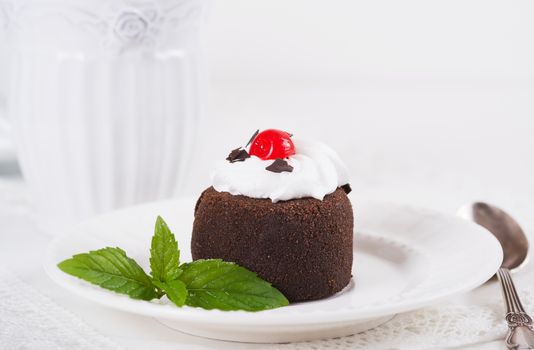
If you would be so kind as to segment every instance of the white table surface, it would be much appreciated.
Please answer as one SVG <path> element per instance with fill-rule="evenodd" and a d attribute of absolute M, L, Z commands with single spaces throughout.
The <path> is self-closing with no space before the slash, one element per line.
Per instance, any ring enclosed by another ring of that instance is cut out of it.
<path fill-rule="evenodd" d="M 215 85 L 211 98 L 211 118 L 204 122 L 205 133 L 201 141 L 227 149 L 235 144 L 231 142 L 250 129 L 272 127 L 284 127 L 321 138 L 333 145 L 347 162 L 354 179 L 354 198 L 361 196 L 409 203 L 452 213 L 463 203 L 476 199 L 486 199 L 502 206 L 513 214 L 530 233 L 534 227 L 534 155 L 532 87 L 518 85 L 470 86 L 466 84 L 424 88 L 416 84 L 412 90 L 389 84 L 386 90 L 372 82 L 365 88 L 359 85 L 341 88 L 319 89 L 315 83 L 304 86 L 280 86 L 244 88 L 242 83 Z M 16 175 L 3 173 L 0 168 L 0 263 L 56 302 L 75 314 L 97 330 L 128 349 L 257 349 L 262 345 L 227 343 L 194 337 L 171 330 L 152 319 L 111 310 L 85 301 L 59 288 L 45 275 L 41 265 L 43 249 L 51 238 L 39 231 L 32 217 L 22 179 Z M 187 192 L 194 195 L 206 185 L 210 160 L 217 157 L 209 147 L 200 148 L 191 174 Z M 482 350 L 503 349 L 502 342 L 492 342 L 462 349 Z M 490 283 L 477 292 L 477 297 L 501 292 L 496 285 Z M 429 122 L 425 117 L 439 104 L 438 117 Z M 227 127 L 229 120 L 240 126 L 236 128 Z M 347 127 L 332 127 L 336 123 L 346 123 Z M 518 273 L 518 283 L 533 283 L 522 279 Z M 330 118 L 328 122 L 320 124 L 325 115 Z M 503 166 L 493 162 L 496 156 Z M 425 133 L 418 133 L 416 128 L 423 128 Z M 458 297 L 469 299 L 473 294 Z"/>

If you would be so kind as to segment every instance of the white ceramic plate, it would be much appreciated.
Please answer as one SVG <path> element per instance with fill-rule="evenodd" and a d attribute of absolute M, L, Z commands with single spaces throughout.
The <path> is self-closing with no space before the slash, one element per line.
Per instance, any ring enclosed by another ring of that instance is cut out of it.
<path fill-rule="evenodd" d="M 95 218 L 80 225 L 63 237 L 55 239 L 48 249 L 44 267 L 52 279 L 65 288 L 83 297 L 112 308 L 153 317 L 174 328 L 187 333 L 219 339 L 254 342 L 287 342 L 348 335 L 374 327 L 388 320 L 398 313 L 416 309 L 448 296 L 475 288 L 489 279 L 499 267 L 502 260 L 502 250 L 497 240 L 483 228 L 458 218 L 427 210 L 392 204 L 362 201 L 354 201 L 356 224 L 353 280 L 347 288 L 333 297 L 318 301 L 299 303 L 282 308 L 254 313 L 239 311 L 227 312 L 186 307 L 177 308 L 164 299 L 150 302 L 135 300 L 97 287 L 62 272 L 56 267 L 57 263 L 75 254 L 108 246 L 119 246 L 148 270 L 149 247 L 156 215 L 162 215 L 175 234 L 181 248 L 183 262 L 190 260 L 190 240 L 194 203 L 193 199 L 158 202 L 130 208 Z"/>

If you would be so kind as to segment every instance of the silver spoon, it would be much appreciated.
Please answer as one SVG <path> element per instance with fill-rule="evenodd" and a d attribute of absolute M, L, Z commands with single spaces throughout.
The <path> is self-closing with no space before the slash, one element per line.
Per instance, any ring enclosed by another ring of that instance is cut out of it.
<path fill-rule="evenodd" d="M 509 330 L 505 340 L 506 346 L 510 349 L 518 350 L 523 349 L 534 349 L 534 334 L 532 318 L 526 313 L 522 305 L 511 277 L 510 271 L 516 269 L 526 260 L 528 252 L 528 242 L 526 236 L 521 228 L 515 220 L 508 214 L 502 210 L 494 206 L 482 202 L 478 202 L 462 207 L 459 214 L 465 218 L 473 221 L 489 230 L 499 241 L 503 248 L 504 256 L 502 264 L 500 268 L 496 273 L 501 285 L 506 308 L 506 320 L 508 324 Z"/>

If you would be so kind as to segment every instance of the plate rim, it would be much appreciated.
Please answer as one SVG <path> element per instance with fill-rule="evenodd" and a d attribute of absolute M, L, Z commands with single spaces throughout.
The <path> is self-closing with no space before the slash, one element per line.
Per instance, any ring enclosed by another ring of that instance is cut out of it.
<path fill-rule="evenodd" d="M 196 199 L 187 197 L 146 203 L 124 208 L 103 214 L 84 221 L 69 229 L 67 233 L 53 239 L 47 246 L 43 261 L 43 266 L 46 273 L 55 283 L 74 294 L 91 301 L 104 306 L 135 314 L 176 321 L 182 321 L 197 324 L 239 326 L 248 328 L 269 326 L 312 325 L 323 325 L 327 323 L 344 323 L 357 322 L 415 310 L 438 302 L 449 297 L 474 289 L 489 280 L 499 268 L 502 261 L 502 248 L 496 238 L 484 228 L 455 216 L 430 209 L 387 201 L 382 201 L 363 199 L 358 199 L 358 205 L 363 202 L 414 210 L 418 212 L 430 213 L 444 219 L 457 221 L 470 226 L 472 230 L 477 231 L 488 239 L 488 245 L 493 246 L 496 255 L 487 256 L 488 261 L 486 270 L 468 283 L 441 291 L 417 300 L 408 298 L 395 303 L 391 303 L 355 312 L 354 309 L 318 310 L 304 312 L 294 311 L 282 315 L 273 313 L 268 310 L 259 312 L 207 310 L 189 307 L 178 308 L 172 305 L 166 305 L 153 302 L 132 299 L 127 296 L 99 288 L 75 277 L 67 275 L 58 268 L 53 253 L 65 238 L 70 237 L 76 229 L 88 224 L 134 210 L 165 205 L 178 205 L 182 202 L 190 203 Z M 118 298 L 122 299 L 119 304 Z"/>

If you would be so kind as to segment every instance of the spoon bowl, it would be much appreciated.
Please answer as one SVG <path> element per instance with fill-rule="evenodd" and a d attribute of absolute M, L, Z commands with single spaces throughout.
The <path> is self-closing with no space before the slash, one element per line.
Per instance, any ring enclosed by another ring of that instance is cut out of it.
<path fill-rule="evenodd" d="M 459 215 L 482 226 L 492 233 L 498 240 L 502 246 L 504 255 L 502 267 L 511 270 L 517 269 L 526 261 L 529 249 L 529 244 L 526 235 L 515 219 L 503 210 L 492 205 L 482 202 L 475 202 L 464 206 L 459 210 Z"/>

